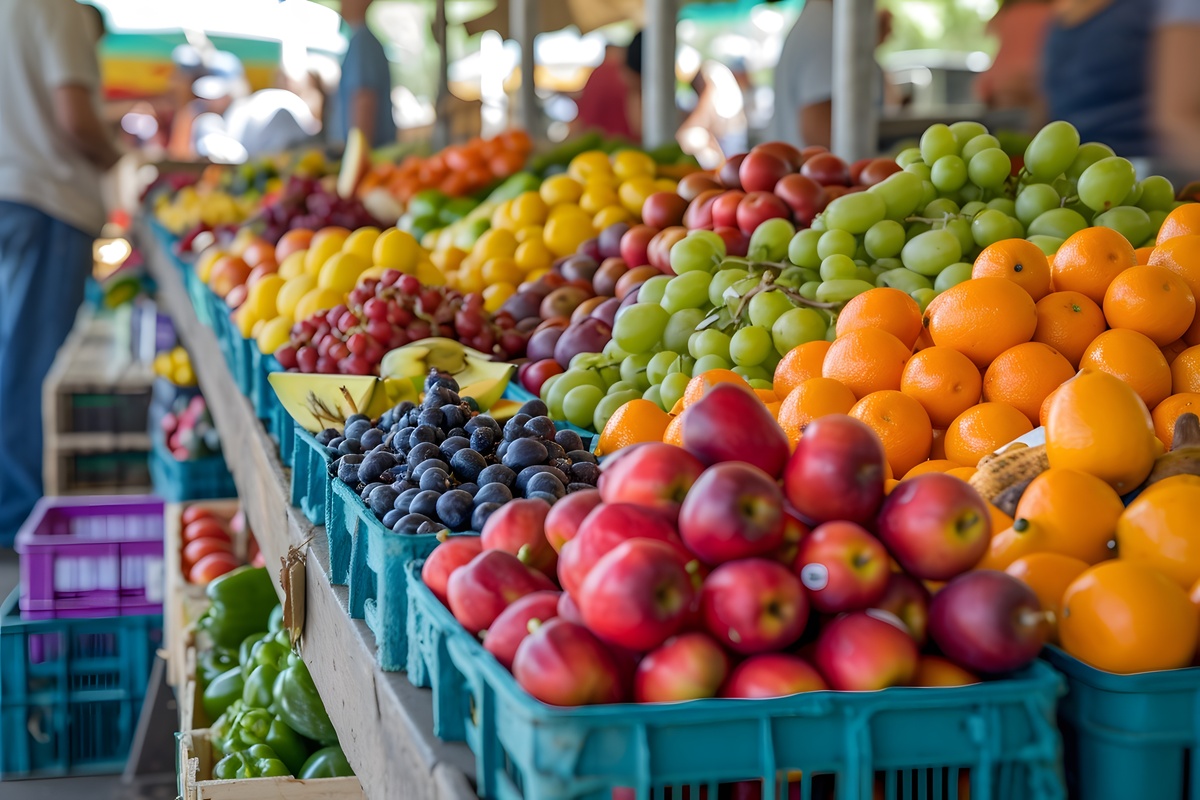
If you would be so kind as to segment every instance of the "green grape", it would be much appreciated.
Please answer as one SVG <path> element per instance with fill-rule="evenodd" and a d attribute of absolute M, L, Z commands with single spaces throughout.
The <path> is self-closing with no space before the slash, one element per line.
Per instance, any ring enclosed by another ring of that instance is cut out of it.
<path fill-rule="evenodd" d="M 615 320 L 613 328 L 613 339 L 621 349 L 630 354 L 647 353 L 658 344 L 671 315 L 658 304 L 638 302 L 628 306 Z"/>
<path fill-rule="evenodd" d="M 958 154 L 960 146 L 953 132 L 946 124 L 937 123 L 928 127 L 922 135 L 920 141 L 919 148 L 924 164 L 930 167 L 942 157 Z"/>
<path fill-rule="evenodd" d="M 981 200 L 983 194 L 983 190 L 974 184 L 968 183 L 962 187 L 959 193 L 961 200 L 965 203 Z"/>
<path fill-rule="evenodd" d="M 693 271 L 711 272 L 726 256 L 723 240 L 718 236 L 719 245 L 713 242 L 710 237 L 694 235 L 694 232 L 676 242 L 671 248 L 669 257 L 671 269 L 678 275 Z"/>
<path fill-rule="evenodd" d="M 887 219 L 902 221 L 916 210 L 921 201 L 923 187 L 919 178 L 906 172 L 898 172 L 868 189 L 868 193 L 876 194 L 885 201 Z"/>
<path fill-rule="evenodd" d="M 667 350 L 663 350 L 653 355 L 646 367 L 646 375 L 652 385 L 660 384 L 665 376 L 675 367 L 674 371 L 678 371 L 677 365 L 681 361 L 678 352 Z"/>
<path fill-rule="evenodd" d="M 666 286 L 673 277 L 665 274 L 653 276 L 642 283 L 638 291 L 638 304 L 655 304 L 660 302 L 665 292 Z"/>
<path fill-rule="evenodd" d="M 780 355 L 786 355 L 793 348 L 807 342 L 823 339 L 827 323 L 826 319 L 811 308 L 792 308 L 777 319 L 771 327 L 771 335 L 776 352 Z"/>
<path fill-rule="evenodd" d="M 970 228 L 974 243 L 980 247 L 985 248 L 997 242 L 1011 237 L 1012 229 L 1009 221 L 1010 217 L 995 209 L 989 209 L 977 215 L 970 224 Z"/>
<path fill-rule="evenodd" d="M 978 153 L 987 149 L 1000 148 L 1000 142 L 996 137 L 989 134 L 983 134 L 974 137 L 965 144 L 960 155 L 963 160 L 969 163 L 972 158 Z"/>
<path fill-rule="evenodd" d="M 549 376 L 542 384 L 539 391 L 539 396 L 544 402 L 548 400 L 549 394 L 554 384 L 557 383 L 564 373 L 560 373 Z"/>
<path fill-rule="evenodd" d="M 748 245 L 747 256 L 750 260 L 779 262 L 787 255 L 789 245 L 796 232 L 794 227 L 790 221 L 780 218 L 774 218 L 765 221 L 757 227 L 751 235 Z"/>
<path fill-rule="evenodd" d="M 924 313 L 929 304 L 936 296 L 936 291 L 932 289 L 919 289 L 909 294 L 917 302 L 921 312 Z"/>
<path fill-rule="evenodd" d="M 933 184 L 931 180 L 926 179 L 922 181 L 921 198 L 919 203 L 919 207 L 923 207 L 933 201 L 939 196 L 936 188 Z"/>
<path fill-rule="evenodd" d="M 886 271 L 894 269 L 903 268 L 902 262 L 898 257 L 878 258 L 872 266 L 880 268 L 881 271 Z"/>
<path fill-rule="evenodd" d="M 592 424 L 598 404 L 605 398 L 605 391 L 592 385 L 582 385 L 568 391 L 562 402 L 563 411 L 567 421 L 580 427 L 587 427 Z"/>
<path fill-rule="evenodd" d="M 705 372 L 718 369 L 730 369 L 732 365 L 729 359 L 716 355 L 710 354 L 697 358 L 694 365 L 691 373 L 693 377 L 699 376 Z"/>
<path fill-rule="evenodd" d="M 675 313 L 685 308 L 698 308 L 708 303 L 708 292 L 712 277 L 711 273 L 700 271 L 692 271 L 673 277 L 667 285 L 663 297 L 660 302 L 660 306 L 670 313 Z"/>
<path fill-rule="evenodd" d="M 818 280 L 819 281 L 809 281 L 802 285 L 798 291 L 802 297 L 808 300 L 815 300 L 817 290 L 822 282 Z"/>
<path fill-rule="evenodd" d="M 946 215 L 954 215 L 959 213 L 960 209 L 957 203 L 947 198 L 938 198 L 925 205 L 921 213 L 922 216 L 933 218 L 940 218 Z"/>
<path fill-rule="evenodd" d="M 931 181 L 939 192 L 955 192 L 965 184 L 967 179 L 966 163 L 957 155 L 945 155 L 933 164 L 931 170 Z"/>
<path fill-rule="evenodd" d="M 810 278 L 808 274 L 809 271 L 799 267 L 791 266 L 783 269 L 775 279 L 775 284 L 781 286 L 788 288 L 796 288 Z"/>
<path fill-rule="evenodd" d="M 973 234 L 971 221 L 963 218 L 954 218 L 943 224 L 935 225 L 934 230 L 940 228 L 948 231 L 954 234 L 958 239 L 963 253 L 969 252 L 976 244 Z"/>
<path fill-rule="evenodd" d="M 905 241 L 905 229 L 900 223 L 893 220 L 881 220 L 874 225 L 865 233 L 864 244 L 867 254 L 874 259 L 893 257 L 899 254 Z"/>
<path fill-rule="evenodd" d="M 706 240 L 715 248 L 719 255 L 718 263 L 727 257 L 727 253 L 725 240 L 718 234 L 711 230 L 701 229 L 697 229 L 688 232 L 688 237 Z"/>
<path fill-rule="evenodd" d="M 806 229 L 797 232 L 790 241 L 787 255 L 790 262 L 795 265 L 811 269 L 818 268 L 821 260 L 818 250 L 818 243 L 823 234 L 812 229 Z"/>
<path fill-rule="evenodd" d="M 743 296 L 760 283 L 760 279 L 756 276 L 751 276 L 736 283 L 725 292 L 724 297 L 724 304 L 726 309 L 731 311 L 739 305 Z"/>
<path fill-rule="evenodd" d="M 962 206 L 960 213 L 967 217 L 968 219 L 973 217 L 982 211 L 988 208 L 988 205 L 978 200 L 974 200 L 967 203 Z"/>
<path fill-rule="evenodd" d="M 922 159 L 920 148 L 908 148 L 903 150 L 897 155 L 895 161 L 902 169 L 912 163 L 919 163 Z"/>
<path fill-rule="evenodd" d="M 676 372 L 667 375 L 660 386 L 660 396 L 664 409 L 671 410 L 683 396 L 690 381 L 690 374 L 686 373 Z"/>
<path fill-rule="evenodd" d="M 890 262 L 887 264 L 882 264 L 878 261 L 870 265 L 868 269 L 872 276 L 872 282 L 874 282 L 879 276 L 892 269 L 897 268 L 889 263 L 893 261 L 900 263 L 898 259 L 884 259 L 883 261 Z"/>
<path fill-rule="evenodd" d="M 867 282 L 873 285 L 878 273 L 874 272 L 872 267 L 866 266 L 859 266 L 856 271 L 856 278 Z"/>
<path fill-rule="evenodd" d="M 1093 142 L 1081 144 L 1074 159 L 1064 172 L 1068 179 L 1077 180 L 1088 167 L 1102 159 L 1115 156 L 1115 152 L 1105 144 Z"/>
<path fill-rule="evenodd" d="M 1061 199 L 1053 187 L 1048 184 L 1039 183 L 1027 185 L 1019 192 L 1015 204 L 1015 216 L 1023 225 L 1028 226 L 1039 216 L 1049 210 L 1060 207 Z"/>
<path fill-rule="evenodd" d="M 706 312 L 698 308 L 686 308 L 672 314 L 663 332 L 662 340 L 665 348 L 678 352 L 687 352 L 689 338 L 696 330 L 701 321 L 707 316 Z"/>
<path fill-rule="evenodd" d="M 1043 213 L 1027 226 L 1028 235 L 1045 235 L 1065 240 L 1075 233 L 1088 227 L 1087 220 L 1077 212 L 1068 208 L 1056 208 Z"/>
<path fill-rule="evenodd" d="M 1142 182 L 1135 182 L 1134 186 L 1126 196 L 1122 200 L 1119 205 L 1138 205 L 1141 198 L 1143 189 L 1141 183 Z"/>
<path fill-rule="evenodd" d="M 856 279 L 838 279 L 824 281 L 818 289 L 816 298 L 818 302 L 831 303 L 845 302 L 860 294 L 875 287 L 873 282 Z"/>
<path fill-rule="evenodd" d="M 989 208 L 1000 211 L 1010 217 L 1015 217 L 1015 201 L 1006 197 L 999 197 L 991 200 L 987 204 Z"/>
<path fill-rule="evenodd" d="M 773 374 L 760 365 L 751 365 L 747 366 L 735 365 L 732 370 L 734 373 L 739 375 L 749 382 L 752 380 L 758 380 L 771 381 Z"/>
<path fill-rule="evenodd" d="M 632 382 L 623 380 L 619 380 L 608 387 L 610 394 L 630 390 L 636 391 L 640 397 L 641 390 L 639 386 Z"/>
<path fill-rule="evenodd" d="M 589 424 L 596 432 L 602 432 L 608 421 L 622 405 L 630 401 L 642 397 L 642 392 L 636 389 L 612 391 L 600 400 L 596 405 L 593 417 Z M 579 427 L 589 427 L 585 425 Z"/>
<path fill-rule="evenodd" d="M 666 411 L 667 409 L 663 407 L 663 402 L 661 396 L 661 390 L 659 384 L 653 384 L 642 395 L 643 399 L 649 400 L 659 406 L 662 410 Z"/>
<path fill-rule="evenodd" d="M 904 172 L 911 174 L 927 182 L 931 182 L 931 168 L 922 162 L 911 164 L 904 168 Z"/>
<path fill-rule="evenodd" d="M 1054 236 L 1042 235 L 1035 234 L 1027 237 L 1028 241 L 1038 247 L 1045 255 L 1050 256 L 1054 255 L 1061 246 L 1065 240 Z"/>
<path fill-rule="evenodd" d="M 1014 217 L 1008 217 L 1008 221 L 1010 228 L 1010 233 L 1009 238 L 1025 238 L 1026 232 L 1025 226 L 1018 220 Z"/>
<path fill-rule="evenodd" d="M 968 163 L 968 172 L 971 182 L 983 189 L 995 189 L 1000 187 L 1011 174 L 1011 161 L 1008 155 L 999 149 L 988 149 L 977 153 Z"/>
<path fill-rule="evenodd" d="M 1154 233 L 1154 226 L 1147 212 L 1140 208 L 1127 206 L 1118 206 L 1097 216 L 1094 221 L 1096 226 L 1110 228 L 1120 233 L 1136 247 Z"/>
<path fill-rule="evenodd" d="M 602 350 L 602 354 L 611 360 L 618 363 L 630 354 L 620 348 L 614 340 L 610 339 L 606 344 Z"/>
<path fill-rule="evenodd" d="M 716 355 L 725 360 L 729 360 L 729 350 L 730 336 L 722 331 L 712 328 L 708 328 L 694 334 L 689 340 L 689 352 L 693 357 L 698 359 L 708 355 Z"/>
<path fill-rule="evenodd" d="M 748 326 L 740 329 L 733 334 L 730 345 L 731 358 L 735 365 L 747 367 L 762 364 L 767 358 L 769 351 L 774 347 L 770 332 L 764 328 L 756 326 Z"/>
<path fill-rule="evenodd" d="M 1151 176 L 1141 182 L 1142 193 L 1136 205 L 1146 211 L 1169 211 L 1175 199 L 1175 190 L 1170 180 L 1161 176 Z"/>
<path fill-rule="evenodd" d="M 632 354 L 620 363 L 620 373 L 623 381 L 633 384 L 642 391 L 649 387 L 650 381 L 647 372 L 647 367 L 652 357 L 650 353 Z"/>
<path fill-rule="evenodd" d="M 1136 173 L 1132 165 L 1128 160 L 1118 157 L 1110 157 L 1098 161 L 1086 169 L 1078 180 L 1077 188 L 1079 198 L 1083 203 L 1094 211 L 1101 212 L 1120 205 L 1136 184 Z"/>
<path fill-rule="evenodd" d="M 752 389 L 761 389 L 770 391 L 773 387 L 773 382 L 769 380 L 765 380 L 756 378 L 749 381 L 748 382 Z"/>
<path fill-rule="evenodd" d="M 719 307 L 725 304 L 724 295 L 727 289 L 749 276 L 749 272 L 744 269 L 734 267 L 720 269 L 712 277 L 708 290 L 708 300 L 711 305 Z M 639 292 L 639 301 L 643 297 Z M 819 266 L 819 259 L 816 265 Z"/>
<path fill-rule="evenodd" d="M 602 379 L 597 373 L 591 370 L 583 370 L 567 369 L 550 387 L 544 399 L 554 419 L 565 419 L 565 398 L 571 391 L 583 386 L 590 386 L 599 391 L 601 397 L 607 388 Z"/>
<path fill-rule="evenodd" d="M 1064 172 L 1071 166 L 1078 153 L 1080 145 L 1080 137 L 1076 128 L 1066 121 L 1055 121 L 1044 126 L 1035 136 L 1025 151 L 1024 160 L 1025 170 L 1036 180 L 1043 182 L 1051 181 Z"/>
<path fill-rule="evenodd" d="M 954 134 L 957 145 L 960 151 L 964 147 L 966 143 L 979 136 L 988 134 L 988 129 L 980 123 L 972 121 L 959 121 L 949 125 L 950 131 Z"/>
<path fill-rule="evenodd" d="M 820 232 L 825 232 L 827 229 L 826 223 L 822 214 L 818 214 L 810 224 L 810 229 Z"/>
<path fill-rule="evenodd" d="M 853 278 L 857 273 L 857 265 L 847 256 L 840 254 L 834 254 L 823 260 L 820 271 L 822 281 Z"/>
<path fill-rule="evenodd" d="M 921 234 L 932 230 L 932 225 L 925 222 L 916 222 L 910 224 L 906 229 L 906 241 L 910 241 Z"/>
<path fill-rule="evenodd" d="M 831 229 L 823 234 L 818 243 L 818 254 L 823 261 L 833 255 L 838 254 L 853 257 L 858 245 L 854 235 L 846 231 L 837 229 Z"/>
<path fill-rule="evenodd" d="M 1168 212 L 1163 210 L 1154 210 L 1147 213 L 1151 223 L 1152 229 L 1151 237 L 1156 237 L 1161 227 L 1167 216 Z"/>
<path fill-rule="evenodd" d="M 826 222 L 831 229 L 838 229 L 854 234 L 863 234 L 874 224 L 885 218 L 887 211 L 886 203 L 878 195 L 865 192 L 858 192 L 844 195 L 833 200 L 824 211 Z"/>
<path fill-rule="evenodd" d="M 942 270 L 937 276 L 932 287 L 935 292 L 940 293 L 972 277 L 972 264 L 964 262 L 958 262 Z"/>
<path fill-rule="evenodd" d="M 620 380 L 620 373 L 619 364 L 614 362 L 602 365 L 596 370 L 605 384 L 606 390 L 611 389 L 611 386 Z"/>
<path fill-rule="evenodd" d="M 963 248 L 957 236 L 952 232 L 945 230 L 931 230 L 912 238 L 903 248 L 901 258 L 906 268 L 927 276 L 936 276 L 940 271 L 961 259 Z"/>
<path fill-rule="evenodd" d="M 782 291 L 761 291 L 753 296 L 748 305 L 749 319 L 752 325 L 768 328 L 783 314 L 795 306 Z"/>
<path fill-rule="evenodd" d="M 826 333 L 825 340 L 832 343 L 832 342 L 836 341 L 837 337 L 836 326 L 831 324 Z"/>

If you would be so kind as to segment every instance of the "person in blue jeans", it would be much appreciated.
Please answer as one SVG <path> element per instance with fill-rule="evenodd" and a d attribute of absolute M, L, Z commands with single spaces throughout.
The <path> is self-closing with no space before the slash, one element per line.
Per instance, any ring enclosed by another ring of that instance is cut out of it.
<path fill-rule="evenodd" d="M 100 188 L 100 175 L 120 158 L 98 112 L 99 90 L 95 20 L 74 0 L 0 0 L 0 127 L 0 544 L 9 544 L 42 492 L 43 437 L 41 407 L 41 385 L 74 321 L 92 263 L 92 244 L 105 220 Z"/>
<path fill-rule="evenodd" d="M 333 143 L 344 144 L 351 128 L 360 128 L 372 148 L 395 143 L 397 135 L 391 99 L 392 84 L 390 66 L 382 45 L 366 25 L 366 15 L 372 0 L 342 0 L 341 15 L 351 30 L 351 36 L 343 62 L 331 123 L 330 139 Z"/>

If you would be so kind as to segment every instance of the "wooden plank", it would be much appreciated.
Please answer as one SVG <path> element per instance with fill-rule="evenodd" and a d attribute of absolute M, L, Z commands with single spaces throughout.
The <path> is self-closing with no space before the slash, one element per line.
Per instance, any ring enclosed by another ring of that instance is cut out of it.
<path fill-rule="evenodd" d="M 222 438 L 227 461 L 249 522 L 269 565 L 279 565 L 288 548 L 312 539 L 307 565 L 306 618 L 302 651 L 350 762 L 369 800 L 472 800 L 475 759 L 465 745 L 440 742 L 432 734 L 432 692 L 411 686 L 402 673 L 384 673 L 376 664 L 374 637 L 362 621 L 349 618 L 347 590 L 329 584 L 324 529 L 312 526 L 289 502 L 289 477 L 280 464 L 276 448 L 257 419 L 247 398 L 240 394 L 222 358 L 213 331 L 199 323 L 176 268 L 156 238 L 143 226 L 138 235 L 150 270 L 160 289 L 160 304 L 173 316 L 179 337 L 190 352 L 197 377 Z"/>
<path fill-rule="evenodd" d="M 179 737 L 178 769 L 180 784 L 180 797 L 184 800 L 316 800 L 358 800 L 364 796 L 359 781 L 353 777 L 301 780 L 290 777 L 278 777 L 226 780 L 212 780 L 211 771 L 217 756 L 212 752 L 207 729 L 187 731 Z"/>

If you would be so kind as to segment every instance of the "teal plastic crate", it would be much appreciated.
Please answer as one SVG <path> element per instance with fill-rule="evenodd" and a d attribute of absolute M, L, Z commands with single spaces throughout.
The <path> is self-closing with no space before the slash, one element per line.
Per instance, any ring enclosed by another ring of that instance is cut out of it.
<path fill-rule="evenodd" d="M 177 461 L 163 443 L 156 437 L 149 458 L 151 480 L 155 494 L 170 502 L 178 502 L 236 497 L 238 492 L 222 453 L 190 461 Z"/>
<path fill-rule="evenodd" d="M 406 580 L 408 592 L 408 652 L 406 666 L 407 678 L 417 688 L 432 688 L 433 731 L 436 736 L 446 741 L 463 741 L 466 736 L 464 722 L 469 706 L 467 688 L 461 673 L 454 666 L 449 656 L 448 643 L 450 638 L 465 632 L 447 609 L 421 581 L 421 571 L 426 559 L 410 561 L 406 568 Z"/>
<path fill-rule="evenodd" d="M 967 783 L 972 800 L 1061 800 L 1065 795 L 1060 762 L 1060 738 L 1054 726 L 1055 705 L 1064 685 L 1057 674 L 1041 662 L 1007 679 L 963 687 L 893 688 L 878 692 L 816 692 L 766 700 L 707 700 L 665 705 L 622 704 L 568 709 L 548 706 L 530 697 L 474 637 L 470 636 L 419 581 L 418 563 L 409 566 L 409 592 L 419 633 L 410 653 L 418 649 L 434 691 L 435 728 L 447 739 L 461 733 L 476 756 L 476 787 L 485 800 L 564 798 L 610 799 L 616 789 L 628 788 L 630 800 L 656 798 L 776 797 L 800 800 L 835 797 L 841 800 L 959 800 Z M 732 785 L 748 781 L 757 784 L 748 795 Z"/>
<path fill-rule="evenodd" d="M 1079 800 L 1127 800 L 1131 798 L 1154 798 L 1158 800 L 1200 800 L 1200 667 L 1127 675 L 1120 675 L 1098 670 L 1052 646 L 1046 648 L 1042 656 L 1066 678 L 1067 693 L 1059 707 L 1059 725 L 1064 741 L 1064 759 L 1070 796 Z"/>
<path fill-rule="evenodd" d="M 326 525 L 326 511 L 332 480 L 329 474 L 330 458 L 325 447 L 318 443 L 314 437 L 304 429 L 296 426 L 293 433 L 293 457 L 291 480 L 291 504 L 300 509 L 313 525 Z M 345 585 L 348 568 L 348 557 L 342 562 L 333 560 L 333 548 L 331 544 L 331 582 L 338 585 Z"/>
<path fill-rule="evenodd" d="M 19 588 L 14 590 L 0 608 L 0 780 L 119 772 L 124 768 L 157 649 L 162 645 L 162 615 L 126 616 L 89 619 L 52 619 L 23 622 L 18 611 Z"/>
<path fill-rule="evenodd" d="M 249 353 L 250 388 L 249 396 L 257 418 L 264 421 L 271 421 L 273 405 L 278 402 L 275 394 L 269 383 L 268 376 L 273 358 L 260 352 L 254 340 L 249 340 L 251 345 Z M 277 362 L 275 369 L 279 369 Z"/>
<path fill-rule="evenodd" d="M 291 416 L 281 403 L 276 402 L 272 410 L 269 430 L 279 445 L 281 463 L 288 467 L 294 467 L 296 458 L 296 432 L 304 432 L 295 423 Z M 309 518 L 316 524 L 323 524 L 324 514 L 323 509 L 317 519 Z"/>

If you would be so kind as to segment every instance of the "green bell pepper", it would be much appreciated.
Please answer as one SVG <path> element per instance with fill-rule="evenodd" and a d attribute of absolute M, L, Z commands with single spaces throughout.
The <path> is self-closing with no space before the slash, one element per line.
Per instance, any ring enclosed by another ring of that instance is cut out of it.
<path fill-rule="evenodd" d="M 274 688 L 276 681 L 281 674 L 279 669 L 272 665 L 264 664 L 254 668 L 250 675 L 245 681 L 241 699 L 250 708 L 268 709 L 274 708 L 276 700 Z"/>
<path fill-rule="evenodd" d="M 289 655 L 287 667 L 279 674 L 274 686 L 276 710 L 280 719 L 297 732 L 324 745 L 337 743 L 337 736 L 332 724 L 306 665 L 298 656 Z"/>
<path fill-rule="evenodd" d="M 245 638 L 238 647 L 238 662 L 242 669 L 243 677 L 248 677 L 250 671 L 252 670 L 254 663 L 252 654 L 254 645 L 270 638 L 271 634 L 267 632 L 257 632 Z"/>
<path fill-rule="evenodd" d="M 214 750 L 222 755 L 226 755 L 232 750 L 229 746 L 229 734 L 236 718 L 247 709 L 244 703 L 239 699 L 231 704 L 225 711 L 209 725 L 209 739 Z"/>
<path fill-rule="evenodd" d="M 310 779 L 353 776 L 354 773 L 347 760 L 341 747 L 337 745 L 333 745 L 314 752 L 303 765 L 296 777 L 303 779 Z"/>
<path fill-rule="evenodd" d="M 218 578 L 208 584 L 206 594 L 211 602 L 210 607 L 198 622 L 198 628 L 207 632 L 217 646 L 236 648 L 249 634 L 267 630 L 271 610 L 279 604 L 274 585 L 266 568 L 241 567 Z"/>
<path fill-rule="evenodd" d="M 242 697 L 244 692 L 244 682 L 240 668 L 234 667 L 219 675 L 209 683 L 202 694 L 202 704 L 206 713 L 210 719 L 215 719 L 222 715 L 231 704 Z"/>
<path fill-rule="evenodd" d="M 243 712 L 234 720 L 228 739 L 228 751 L 246 750 L 255 745 L 264 744 L 272 748 L 291 773 L 296 774 L 305 763 L 310 751 L 304 740 L 283 722 L 264 709 L 253 708 Z"/>
<path fill-rule="evenodd" d="M 201 692 L 223 672 L 227 672 L 238 665 L 237 653 L 222 647 L 215 647 L 211 650 L 206 650 L 196 658 L 196 680 L 200 685 Z"/>
<path fill-rule="evenodd" d="M 270 746 L 259 744 L 242 751 L 232 753 L 220 760 L 213 768 L 213 776 L 220 780 L 282 776 L 288 776 L 292 774 Z"/>

